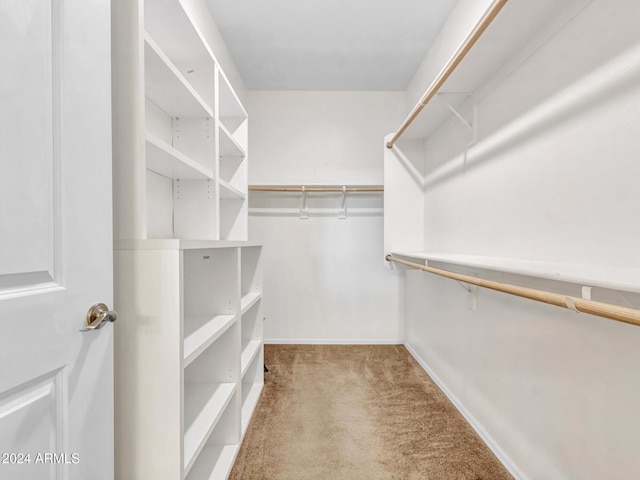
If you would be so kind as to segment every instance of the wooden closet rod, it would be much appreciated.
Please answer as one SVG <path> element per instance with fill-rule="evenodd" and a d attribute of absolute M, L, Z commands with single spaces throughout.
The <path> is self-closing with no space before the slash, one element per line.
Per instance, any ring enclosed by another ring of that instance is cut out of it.
<path fill-rule="evenodd" d="M 496 0 L 459 47 L 443 68 L 405 120 L 398 130 L 386 145 L 389 149 L 393 147 L 396 142 L 414 120 L 442 86 L 466 55 L 507 2 L 509 0 Z"/>
<path fill-rule="evenodd" d="M 347 186 L 343 189 L 342 187 L 312 187 L 314 186 L 306 187 L 305 185 L 304 190 L 306 192 L 337 192 L 339 193 L 344 191 L 349 192 L 384 192 L 384 187 L 380 186 L 366 186 L 359 187 L 353 186 L 351 187 Z M 291 186 L 248 186 L 249 191 L 278 192 L 303 192 L 303 187 Z"/>
<path fill-rule="evenodd" d="M 514 295 L 525 298 L 598 316 L 634 325 L 640 326 L 640 310 L 574 297 L 567 296 L 551 292 L 523 287 L 510 284 L 487 280 L 435 268 L 404 260 L 388 254 L 385 260 L 420 269 L 424 271 L 462 282 Z"/>

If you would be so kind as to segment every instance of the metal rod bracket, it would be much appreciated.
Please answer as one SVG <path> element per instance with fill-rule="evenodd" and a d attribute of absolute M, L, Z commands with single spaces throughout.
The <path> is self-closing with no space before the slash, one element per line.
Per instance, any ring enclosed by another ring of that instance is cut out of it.
<path fill-rule="evenodd" d="M 342 191 L 340 203 L 338 213 L 338 218 L 341 219 L 346 219 L 347 217 L 347 190 L 346 186 L 342 186 Z"/>
<path fill-rule="evenodd" d="M 305 186 L 301 186 L 301 191 L 302 193 L 301 197 L 300 212 L 300 219 L 307 219 L 309 218 L 308 211 L 308 199 L 307 195 L 306 188 Z"/>
<path fill-rule="evenodd" d="M 457 119 L 458 118 L 469 131 L 471 138 L 471 140 L 468 146 L 474 145 L 477 141 L 477 114 L 478 112 L 477 105 L 474 105 L 472 113 L 472 120 L 468 121 L 445 99 L 445 95 L 453 93 L 443 92 L 439 92 L 436 96 L 441 100 L 454 115 Z M 464 93 L 468 97 L 471 95 Z"/>

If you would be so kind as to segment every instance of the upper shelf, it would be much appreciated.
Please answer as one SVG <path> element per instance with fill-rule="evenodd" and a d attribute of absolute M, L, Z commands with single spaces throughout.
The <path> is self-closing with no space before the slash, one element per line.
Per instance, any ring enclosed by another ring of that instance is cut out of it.
<path fill-rule="evenodd" d="M 228 131 L 234 134 L 239 127 L 247 120 L 248 115 L 226 77 L 222 71 L 218 69 L 218 108 L 219 118 L 222 124 L 226 127 Z"/>
<path fill-rule="evenodd" d="M 180 62 L 198 64 L 205 62 L 214 62 L 214 55 L 203 40 L 200 34 L 178 0 L 144 0 L 144 29 L 155 39 L 161 40 L 160 45 L 163 51 L 176 63 Z"/>
<path fill-rule="evenodd" d="M 182 6 L 182 2 L 175 0 L 145 0 L 144 15 L 145 29 L 157 43 L 161 49 L 204 99 L 211 108 L 214 104 L 214 56 L 198 30 Z"/>
<path fill-rule="evenodd" d="M 166 113 L 173 117 L 198 117 L 202 118 L 213 117 L 213 112 L 184 76 L 160 48 L 148 33 L 145 36 L 145 86 L 146 96 Z"/>
<path fill-rule="evenodd" d="M 245 155 L 245 150 L 236 140 L 228 130 L 222 123 L 219 123 L 219 146 L 220 156 L 225 158 L 232 157 L 238 157 L 243 158 Z"/>
<path fill-rule="evenodd" d="M 640 293 L 640 268 L 597 266 L 524 260 L 508 258 L 453 254 L 433 252 L 406 252 L 396 251 L 391 254 L 402 257 L 422 260 L 430 266 L 432 262 L 449 264 L 546 279 L 588 286 Z"/>
<path fill-rule="evenodd" d="M 172 179 L 213 179 L 213 170 L 205 168 L 197 162 L 190 158 L 149 132 L 145 132 L 146 152 L 146 163 L 148 169 Z"/>
<path fill-rule="evenodd" d="M 558 10 L 565 4 L 564 0 L 547 0 L 542 2 L 512 1 L 507 3 L 447 80 L 438 92 L 446 98 L 433 98 L 419 115 L 407 129 L 401 138 L 414 139 L 426 138 L 452 114 L 448 105 L 464 113 L 465 103 L 471 95 L 481 87 L 495 74 L 502 69 L 506 76 L 514 65 L 519 65 L 518 54 L 526 56 L 532 52 L 522 51 L 523 45 L 536 36 L 539 42 L 543 42 L 552 34 Z M 427 78 L 423 90 L 427 88 L 432 78 Z M 544 32 L 545 28 L 551 31 Z"/>

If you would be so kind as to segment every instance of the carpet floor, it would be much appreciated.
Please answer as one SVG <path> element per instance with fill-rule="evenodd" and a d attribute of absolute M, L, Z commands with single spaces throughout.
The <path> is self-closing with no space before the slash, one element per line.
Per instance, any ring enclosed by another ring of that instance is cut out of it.
<path fill-rule="evenodd" d="M 308 479 L 329 480 L 421 479 L 434 480 L 497 480 L 513 479 L 447 398 L 402 345 L 265 345 L 265 361 L 270 371 L 265 374 L 265 386 L 230 476 L 231 480 L 304 480 Z"/>

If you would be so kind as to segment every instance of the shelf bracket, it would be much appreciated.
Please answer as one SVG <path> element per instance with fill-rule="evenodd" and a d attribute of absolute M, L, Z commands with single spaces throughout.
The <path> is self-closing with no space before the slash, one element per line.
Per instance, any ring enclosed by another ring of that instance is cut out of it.
<path fill-rule="evenodd" d="M 472 120 L 468 121 L 445 99 L 444 95 L 458 94 L 462 93 L 450 92 L 442 92 L 437 94 L 437 96 L 454 115 L 457 119 L 458 118 L 469 131 L 471 138 L 471 140 L 468 146 L 474 145 L 477 141 L 477 117 L 478 111 L 477 104 L 473 106 L 472 116 Z M 469 97 L 469 94 L 463 93 L 468 97 Z"/>
<path fill-rule="evenodd" d="M 347 195 L 346 186 L 342 186 L 342 193 L 338 214 L 338 218 L 341 219 L 346 219 L 347 217 Z"/>
<path fill-rule="evenodd" d="M 477 308 L 477 295 L 478 287 L 474 285 L 465 284 L 465 283 L 458 281 L 458 282 L 462 287 L 468 294 L 467 299 L 469 309 L 475 311 Z"/>
<path fill-rule="evenodd" d="M 308 211 L 308 199 L 306 190 L 305 186 L 301 186 L 301 190 L 302 194 L 301 196 L 300 211 L 300 219 L 307 219 L 309 218 Z"/>
<path fill-rule="evenodd" d="M 468 306 L 470 310 L 476 311 L 477 307 L 477 301 L 478 287 L 474 285 L 470 285 L 470 290 L 468 296 Z"/>

